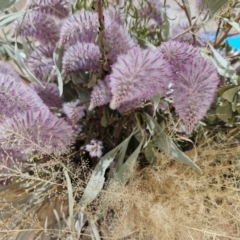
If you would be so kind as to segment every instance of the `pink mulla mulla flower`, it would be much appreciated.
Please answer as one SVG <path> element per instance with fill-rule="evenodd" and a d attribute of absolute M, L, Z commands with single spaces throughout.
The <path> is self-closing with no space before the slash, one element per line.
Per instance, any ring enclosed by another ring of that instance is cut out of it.
<path fill-rule="evenodd" d="M 133 111 L 134 109 L 141 108 L 142 101 L 140 100 L 133 100 L 135 101 L 131 101 L 123 104 L 118 107 L 117 110 L 121 113 L 127 113 Z"/>
<path fill-rule="evenodd" d="M 108 18 L 111 22 L 115 22 L 119 24 L 120 25 L 124 25 L 124 18 L 125 20 L 124 14 L 119 7 L 110 6 L 105 10 L 104 11 L 104 17 L 105 23 Z"/>
<path fill-rule="evenodd" d="M 162 54 L 165 60 L 168 61 L 175 71 L 177 71 L 182 68 L 186 65 L 186 61 L 188 61 L 197 56 L 201 56 L 199 49 L 194 47 L 188 43 L 182 42 L 175 40 L 170 40 L 166 42 L 164 42 L 157 48 Z"/>
<path fill-rule="evenodd" d="M 168 87 L 169 82 L 171 77 L 171 69 L 169 65 L 163 58 L 160 52 L 152 49 L 146 49 L 144 50 L 139 47 L 137 47 L 130 50 L 127 54 L 119 56 L 117 60 L 112 66 L 112 72 L 110 76 L 110 81 L 109 85 L 113 96 L 109 106 L 113 109 L 116 109 L 120 106 L 131 101 L 149 99 L 153 96 L 161 93 L 165 92 Z"/>
<path fill-rule="evenodd" d="M 116 61 L 118 55 L 123 54 L 125 54 L 131 49 L 137 45 L 131 37 L 129 33 L 125 27 L 120 25 L 116 22 L 112 22 L 110 23 L 107 19 L 106 21 L 105 34 L 106 40 L 111 49 L 107 55 L 108 58 L 112 63 Z"/>
<path fill-rule="evenodd" d="M 186 64 L 185 68 L 180 71 L 175 75 L 173 83 L 173 90 L 172 94 L 173 100 L 173 104 L 176 112 L 179 116 L 186 128 L 187 133 L 191 133 L 194 127 L 204 116 L 210 107 L 214 97 L 219 81 L 219 77 L 216 68 L 213 63 L 203 57 L 199 56 L 194 58 Z"/>
<path fill-rule="evenodd" d="M 27 3 L 27 7 L 30 8 L 36 8 L 36 10 L 42 12 L 40 13 L 45 13 L 56 17 L 61 19 L 66 17 L 69 15 L 71 7 L 71 1 L 67 0 L 28 0 Z"/>
<path fill-rule="evenodd" d="M 18 73 L 7 63 L 2 61 L 0 61 L 0 74 L 7 76 L 5 75 L 7 75 L 11 76 L 17 80 L 17 79 L 20 80 Z"/>
<path fill-rule="evenodd" d="M 37 11 L 31 11 L 19 19 L 15 21 L 14 30 L 15 28 L 15 33 L 19 36 L 26 38 L 32 38 L 38 41 L 43 44 L 48 44 L 50 43 L 55 44 L 59 39 L 59 28 L 56 24 L 54 20 L 48 15 Z"/>
<path fill-rule="evenodd" d="M 87 144 L 85 148 L 86 151 L 88 151 L 90 156 L 92 157 L 96 157 L 101 158 L 102 155 L 102 151 L 103 147 L 102 141 L 94 140 L 95 139 L 91 140 L 90 144 Z"/>
<path fill-rule="evenodd" d="M 89 111 L 91 111 L 96 107 L 104 105 L 110 102 L 112 97 L 111 91 L 107 83 L 107 82 L 106 78 L 105 80 L 98 80 L 97 84 L 93 87 L 91 94 L 90 99 Z"/>
<path fill-rule="evenodd" d="M 53 56 L 54 48 L 55 50 L 55 45 L 53 44 L 48 44 L 46 45 L 37 47 L 30 55 L 27 60 L 27 66 L 32 73 L 40 80 L 46 80 L 54 66 Z"/>
<path fill-rule="evenodd" d="M 44 109 L 39 111 L 33 111 L 21 112 L 17 113 L 11 118 L 5 119 L 3 123 L 0 126 L 0 144 L 4 150 L 12 149 L 21 151 L 25 153 L 31 153 L 36 151 L 42 154 L 60 154 L 65 153 L 69 151 L 69 146 L 73 140 L 73 130 L 71 126 L 63 119 L 61 119 L 56 116 L 47 109 Z"/>
<path fill-rule="evenodd" d="M 63 103 L 63 99 L 60 97 L 59 92 L 58 86 L 54 83 L 43 82 L 42 84 L 43 86 L 36 82 L 33 82 L 31 85 L 45 104 L 49 107 L 61 108 Z"/>
<path fill-rule="evenodd" d="M 81 120 L 85 115 L 85 111 L 84 113 L 85 108 L 82 104 L 80 100 L 78 98 L 77 100 L 70 102 L 64 103 L 63 106 L 63 111 L 66 115 L 67 116 L 67 120 L 73 125 L 76 125 L 79 120 Z"/>
<path fill-rule="evenodd" d="M 78 42 L 94 42 L 97 36 L 98 32 L 98 16 L 96 12 L 93 12 L 85 10 L 81 10 L 73 14 L 64 20 L 60 31 L 60 38 L 59 45 L 62 47 L 67 47 L 77 43 Z"/>
<path fill-rule="evenodd" d="M 98 61 L 101 55 L 99 47 L 92 43 L 83 43 L 77 42 L 76 44 L 69 47 L 65 52 L 62 61 L 62 70 L 64 75 L 68 75 L 79 70 L 90 71 L 95 71 L 99 69 L 99 66 Z"/>
<path fill-rule="evenodd" d="M 0 107 L 1 105 L 0 112 L 0 122 L 2 122 L 5 118 L 14 116 L 16 113 L 30 110 L 33 111 L 38 111 L 41 109 L 47 109 L 47 107 L 40 98 L 34 89 L 27 85 L 10 75 L 0 74 Z"/>

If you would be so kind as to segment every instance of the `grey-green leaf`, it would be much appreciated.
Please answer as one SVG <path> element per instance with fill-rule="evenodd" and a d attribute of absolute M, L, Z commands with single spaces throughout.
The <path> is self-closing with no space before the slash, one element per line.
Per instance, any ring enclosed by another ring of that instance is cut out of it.
<path fill-rule="evenodd" d="M 119 170 L 116 175 L 116 180 L 120 182 L 121 184 L 125 185 L 129 179 L 130 174 L 137 159 L 142 147 L 144 142 L 144 138 L 142 138 L 142 139 L 138 146 L 134 151 L 129 157 Z"/>
<path fill-rule="evenodd" d="M 23 15 L 27 12 L 22 11 L 17 12 L 8 14 L 6 14 L 0 17 L 0 28 L 6 27 L 8 25 L 20 17 L 22 17 L 22 15 Z"/>
<path fill-rule="evenodd" d="M 228 0 L 203 0 L 203 3 L 206 8 L 210 11 L 211 16 L 213 16 L 217 11 L 221 10 L 223 6 L 227 4 L 230 1 Z"/>
<path fill-rule="evenodd" d="M 225 91 L 222 95 L 222 97 L 230 102 L 230 103 L 234 101 L 233 100 L 235 96 L 239 90 L 240 87 L 234 87 L 230 89 Z"/>
<path fill-rule="evenodd" d="M 56 47 L 53 54 L 53 59 L 55 64 L 57 76 L 58 82 L 58 87 L 60 95 L 60 97 L 63 93 L 63 80 L 61 75 L 62 63 L 62 59 L 64 51 L 62 48 L 60 48 Z"/>
<path fill-rule="evenodd" d="M 6 10 L 14 4 L 15 4 L 16 0 L 0 0 L 0 13 L 4 12 Z"/>
<path fill-rule="evenodd" d="M 85 207 L 91 203 L 97 196 L 101 190 L 104 184 L 105 179 L 104 175 L 105 175 L 106 170 L 115 158 L 115 157 L 117 153 L 129 140 L 135 132 L 134 131 L 131 135 L 116 147 L 109 152 L 101 158 L 94 170 L 88 183 L 86 187 L 82 197 L 80 201 L 81 207 Z"/>
<path fill-rule="evenodd" d="M 199 170 L 199 167 L 184 153 L 178 148 L 170 137 L 166 134 L 158 123 L 151 117 L 147 114 L 145 113 L 144 115 L 146 120 L 147 126 L 147 127 L 149 131 L 153 137 L 152 144 L 156 147 L 160 149 L 169 157 L 179 162 L 186 164 L 195 169 Z"/>

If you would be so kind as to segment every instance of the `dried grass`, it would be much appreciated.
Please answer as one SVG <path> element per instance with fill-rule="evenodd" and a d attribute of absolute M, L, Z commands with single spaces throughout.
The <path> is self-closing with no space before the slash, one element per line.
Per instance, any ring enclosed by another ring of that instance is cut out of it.
<path fill-rule="evenodd" d="M 108 190 L 105 194 L 102 201 L 108 203 L 110 209 L 115 210 L 111 217 L 106 217 L 104 223 L 104 236 L 111 239 L 149 239 L 153 240 L 164 239 L 192 239 L 196 240 L 201 239 L 217 239 L 221 240 L 234 239 L 240 239 L 240 190 L 239 186 L 240 174 L 239 170 L 240 168 L 240 147 L 224 148 L 220 149 L 220 146 L 208 146 L 198 150 L 199 154 L 198 159 L 198 164 L 203 171 L 198 172 L 184 165 L 170 161 L 163 154 L 159 154 L 159 159 L 158 166 L 154 169 L 147 168 L 143 170 L 135 169 L 131 179 L 126 187 L 119 186 L 117 183 L 110 183 Z"/>
<path fill-rule="evenodd" d="M 240 239 L 240 182 L 240 163 L 240 149 L 237 145 L 220 143 L 207 145 L 198 148 L 198 164 L 201 168 L 200 172 L 192 169 L 185 165 L 170 160 L 160 152 L 158 158 L 158 164 L 155 169 L 148 167 L 142 170 L 138 166 L 133 170 L 131 178 L 126 186 L 122 186 L 115 182 L 109 182 L 93 205 L 84 211 L 84 218 L 93 219 L 97 210 L 103 206 L 108 206 L 108 210 L 98 226 L 103 239 L 142 240 L 181 239 L 207 240 L 214 239 L 219 240 Z M 89 229 L 85 226 L 80 238 L 75 229 L 70 227 L 66 222 L 69 216 L 68 189 L 62 172 L 58 172 L 50 185 L 46 185 L 47 179 L 38 178 L 39 182 L 35 189 L 32 185 L 24 188 L 10 188 L 0 192 L 0 198 L 6 200 L 1 202 L 0 207 L 9 210 L 6 218 L 0 218 L 0 239 L 44 239 L 66 239 L 71 235 L 72 239 L 91 239 Z M 90 172 L 86 166 L 72 174 L 71 165 L 65 164 L 72 179 L 76 180 L 71 183 L 75 200 L 73 204 L 73 224 L 75 224 L 80 209 L 79 200 L 89 178 Z M 30 194 L 35 195 L 39 201 L 30 210 L 24 202 Z M 28 183 L 34 183 L 38 175 L 28 176 Z M 47 233 L 53 233 L 54 238 L 44 233 L 46 225 L 48 229 Z M 193 158 L 196 151 L 191 151 L 187 153 Z M 45 185 L 46 191 L 35 191 Z M 61 185 L 56 181 L 60 176 L 62 174 Z M 51 176 L 55 173 L 53 167 Z M 23 238 L 18 238 L 22 234 Z"/>

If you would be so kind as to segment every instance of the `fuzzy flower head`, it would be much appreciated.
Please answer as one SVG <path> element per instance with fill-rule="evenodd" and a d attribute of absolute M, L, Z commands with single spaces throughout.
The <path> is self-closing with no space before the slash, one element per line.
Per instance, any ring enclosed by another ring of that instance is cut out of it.
<path fill-rule="evenodd" d="M 36 40 L 45 45 L 46 44 L 53 43 L 53 44 L 57 42 L 59 38 L 59 29 L 55 22 L 54 21 L 49 15 L 39 12 L 35 11 L 30 11 L 32 12 L 29 12 L 21 18 L 16 21 L 15 22 L 15 33 L 22 37 L 27 38 L 32 38 Z"/>
<path fill-rule="evenodd" d="M 16 71 L 14 71 L 12 67 L 7 63 L 2 61 L 0 61 L 0 74 L 7 76 L 5 75 L 7 75 L 11 76 L 17 80 L 18 79 L 20 80 L 19 76 Z"/>
<path fill-rule="evenodd" d="M 204 116 L 209 109 L 214 97 L 219 82 L 219 78 L 215 66 L 210 61 L 200 56 L 194 58 L 186 64 L 185 69 L 181 70 L 175 75 L 174 82 L 174 89 L 172 94 L 173 100 L 173 104 L 176 112 L 179 116 L 186 128 L 186 133 L 191 133 L 194 127 Z"/>
<path fill-rule="evenodd" d="M 90 144 L 87 144 L 85 148 L 86 151 L 88 151 L 91 157 L 96 157 L 101 158 L 102 154 L 103 145 L 102 141 L 95 140 L 91 140 Z"/>
<path fill-rule="evenodd" d="M 118 55 L 122 54 L 126 54 L 129 50 L 136 46 L 136 44 L 125 27 L 120 25 L 116 22 L 111 22 L 110 24 L 106 23 L 105 34 L 106 40 L 111 49 L 109 53 L 107 54 L 108 58 L 112 63 L 116 61 Z"/>
<path fill-rule="evenodd" d="M 169 40 L 171 41 L 163 42 L 159 48 L 158 49 L 162 54 L 165 60 L 169 62 L 169 63 L 176 71 L 184 67 L 187 61 L 189 61 L 194 57 L 201 54 L 200 53 L 199 50 L 188 43 L 181 42 L 173 40 Z"/>
<path fill-rule="evenodd" d="M 85 111 L 84 113 L 85 108 L 81 103 L 79 99 L 76 100 L 72 102 L 64 103 L 63 106 L 63 111 L 66 115 L 68 120 L 72 125 L 76 125 L 78 121 L 82 119 L 85 115 Z"/>
<path fill-rule="evenodd" d="M 37 8 L 37 11 L 39 11 L 42 13 L 48 14 L 56 17 L 61 19 L 66 17 L 68 16 L 70 11 L 71 3 L 69 0 L 28 0 L 27 3 L 28 8 Z"/>
<path fill-rule="evenodd" d="M 59 92 L 58 86 L 54 83 L 50 83 L 46 82 L 42 83 L 43 85 L 42 87 L 38 82 L 33 82 L 31 85 L 45 104 L 49 107 L 61 108 L 63 103 L 63 99 L 60 97 Z"/>
<path fill-rule="evenodd" d="M 99 69 L 98 61 L 101 56 L 99 47 L 92 43 L 82 43 L 78 42 L 74 45 L 73 45 L 66 50 L 63 57 L 62 64 L 63 75 L 68 75 L 72 73 L 80 70 L 89 71 L 95 71 Z"/>
<path fill-rule="evenodd" d="M 0 74 L 0 107 L 1 105 L 0 112 L 0 122 L 2 122 L 4 118 L 13 117 L 16 113 L 21 112 L 30 111 L 28 110 L 34 111 L 38 111 L 41 109 L 47 109 L 47 107 L 40 98 L 34 89 L 27 85 L 10 75 L 6 75 Z"/>
<path fill-rule="evenodd" d="M 110 102 L 112 97 L 111 91 L 107 83 L 107 82 L 106 78 L 105 80 L 98 80 L 97 84 L 93 87 L 93 89 L 91 93 L 89 109 L 90 111 L 94 109 L 96 107 L 104 105 Z"/>
<path fill-rule="evenodd" d="M 38 79 L 43 81 L 46 80 L 54 66 L 53 56 L 53 52 L 55 47 L 56 46 L 52 44 L 48 44 L 46 45 L 37 47 L 30 55 L 27 60 L 27 65 L 29 69 Z"/>
<path fill-rule="evenodd" d="M 118 23 L 118 24 L 123 26 L 124 24 L 124 20 L 125 18 L 123 13 L 119 7 L 110 6 L 105 10 L 104 11 L 104 19 L 106 24 L 106 20 L 109 19 L 112 21 L 110 22 L 114 22 Z"/>
<path fill-rule="evenodd" d="M 117 60 L 112 67 L 112 72 L 110 76 L 110 81 L 109 85 L 113 96 L 110 105 L 111 109 L 117 109 L 120 105 L 129 103 L 131 101 L 149 99 L 153 97 L 154 95 L 162 93 L 167 89 L 170 78 L 171 70 L 169 65 L 163 58 L 160 52 L 155 50 L 149 49 L 144 50 L 138 47 L 129 50 L 127 54 L 119 56 Z"/>
<path fill-rule="evenodd" d="M 60 119 L 49 111 L 48 109 L 38 111 L 34 111 L 21 112 L 17 113 L 11 118 L 6 119 L 0 126 L 1 135 L 0 136 L 0 144 L 4 150 L 10 150 L 12 149 L 24 152 L 25 153 L 31 153 L 36 151 L 42 154 L 60 154 L 65 153 L 69 151 L 69 146 L 72 142 L 73 138 L 73 131 L 71 126 L 67 122 L 62 119 Z"/>
<path fill-rule="evenodd" d="M 93 12 L 85 10 L 80 10 L 72 15 L 65 19 L 61 28 L 60 35 L 60 39 L 59 43 L 61 47 L 62 46 L 67 47 L 77 43 L 78 42 L 94 42 L 97 36 L 98 30 L 98 17 L 96 12 Z"/>

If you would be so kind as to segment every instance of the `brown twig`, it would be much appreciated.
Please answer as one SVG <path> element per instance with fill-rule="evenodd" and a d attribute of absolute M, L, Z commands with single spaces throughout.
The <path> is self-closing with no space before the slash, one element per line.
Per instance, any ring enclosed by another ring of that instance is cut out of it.
<path fill-rule="evenodd" d="M 214 44 L 214 48 L 218 48 L 223 41 L 228 35 L 228 34 L 232 27 L 229 23 L 227 23 L 225 31 L 218 37 L 220 38 L 217 38 Z M 235 17 L 234 21 L 236 22 L 240 20 L 240 13 Z"/>
<path fill-rule="evenodd" d="M 192 24 L 191 18 L 187 9 L 187 7 L 184 0 L 180 0 L 182 1 L 182 5 L 176 1 L 176 2 L 179 6 L 185 13 L 189 23 L 190 29 L 193 29 Z M 192 32 L 191 32 L 193 40 L 193 44 L 194 46 L 196 42 L 196 38 L 194 33 Z"/>

